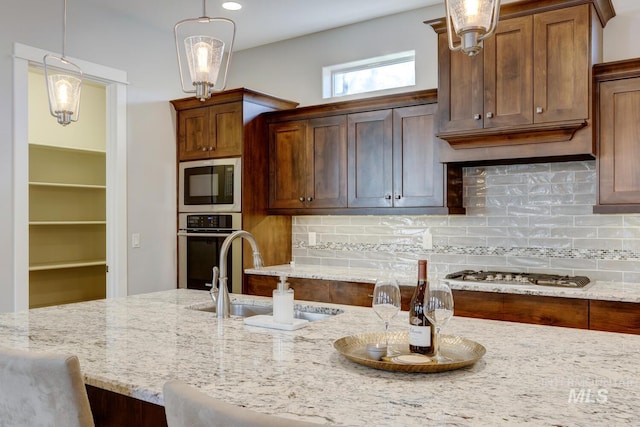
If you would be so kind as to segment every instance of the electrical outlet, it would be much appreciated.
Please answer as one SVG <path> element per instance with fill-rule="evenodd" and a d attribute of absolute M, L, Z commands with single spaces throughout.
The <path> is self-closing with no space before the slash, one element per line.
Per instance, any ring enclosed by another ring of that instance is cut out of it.
<path fill-rule="evenodd" d="M 140 234 L 138 233 L 133 233 L 131 237 L 131 242 L 132 248 L 140 248 Z"/>
<path fill-rule="evenodd" d="M 316 232 L 309 232 L 308 235 L 308 244 L 311 248 L 311 246 L 316 246 L 317 242 L 316 237 Z"/>
<path fill-rule="evenodd" d="M 434 249 L 433 248 L 433 237 L 430 231 L 428 230 L 423 234 L 422 239 L 423 237 L 422 242 L 423 249 L 428 250 Z"/>

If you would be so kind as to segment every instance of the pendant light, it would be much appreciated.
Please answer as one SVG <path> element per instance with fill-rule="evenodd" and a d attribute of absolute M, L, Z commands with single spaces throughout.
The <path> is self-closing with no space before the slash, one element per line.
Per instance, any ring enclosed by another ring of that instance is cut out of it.
<path fill-rule="evenodd" d="M 63 32 L 62 57 L 50 54 L 46 54 L 43 59 L 45 78 L 46 83 L 50 114 L 57 118 L 58 123 L 65 126 L 72 122 L 78 121 L 79 117 L 79 106 L 83 76 L 82 70 L 75 64 L 65 58 L 66 48 L 66 31 L 67 9 L 67 1 L 64 0 L 63 25 Z"/>
<path fill-rule="evenodd" d="M 445 0 L 446 15 L 448 39 L 450 50 L 455 51 L 460 50 L 470 56 L 476 55 L 481 49 L 481 41 L 491 36 L 495 31 L 499 20 L 500 0 Z M 461 40 L 460 45 L 454 46 L 452 26 L 455 33 Z"/>
<path fill-rule="evenodd" d="M 186 93 L 195 93 L 196 98 L 203 102 L 210 97 L 212 92 L 224 91 L 235 38 L 236 27 L 234 22 L 230 19 L 217 17 L 213 18 L 206 15 L 206 0 L 202 0 L 203 17 L 180 20 L 174 28 L 175 43 L 182 89 Z M 232 30 L 221 86 L 215 88 L 224 58 L 225 42 L 219 38 L 212 35 L 217 23 L 231 26 Z M 184 25 L 193 29 L 198 28 L 199 34 L 186 36 L 180 41 L 179 30 Z M 183 69 L 183 57 L 185 58 L 189 70 L 190 83 L 195 89 L 188 89 L 189 82 L 185 80 Z"/>

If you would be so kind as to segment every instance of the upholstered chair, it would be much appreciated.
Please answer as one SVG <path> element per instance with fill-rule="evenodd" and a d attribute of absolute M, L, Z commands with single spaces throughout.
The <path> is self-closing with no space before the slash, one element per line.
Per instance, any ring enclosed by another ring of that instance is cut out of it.
<path fill-rule="evenodd" d="M 165 383 L 163 391 L 168 427 L 302 427 L 317 426 L 318 424 L 307 423 L 264 414 L 226 403 L 198 391 L 184 382 L 175 380 Z"/>
<path fill-rule="evenodd" d="M 89 402 L 78 359 L 74 356 L 9 349 L 0 347 L 0 426 L 23 427 L 93 427 L 94 423 Z"/>

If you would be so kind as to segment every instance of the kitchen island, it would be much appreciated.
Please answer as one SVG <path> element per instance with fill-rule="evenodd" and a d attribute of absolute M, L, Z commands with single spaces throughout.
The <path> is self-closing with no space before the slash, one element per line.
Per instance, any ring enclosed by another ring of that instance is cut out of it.
<path fill-rule="evenodd" d="M 332 347 L 335 340 L 345 336 L 383 330 L 383 325 L 370 308 L 314 303 L 304 305 L 340 309 L 344 313 L 311 323 L 306 327 L 292 332 L 246 326 L 238 316 L 220 322 L 213 313 L 193 309 L 211 306 L 208 292 L 184 289 L 0 314 L 0 345 L 17 348 L 72 353 L 79 357 L 87 385 L 162 406 L 162 384 L 171 379 L 182 379 L 208 394 L 233 404 L 269 414 L 332 425 L 367 426 L 457 425 L 461 426 L 534 425 L 638 425 L 640 421 L 640 336 L 497 321 L 454 317 L 445 328 L 445 334 L 459 335 L 484 345 L 488 352 L 472 367 L 438 374 L 387 372 L 366 367 L 347 360 Z M 392 322 L 391 330 L 406 330 L 408 313 L 402 311 Z M 232 294 L 232 300 L 268 304 L 268 298 Z"/>

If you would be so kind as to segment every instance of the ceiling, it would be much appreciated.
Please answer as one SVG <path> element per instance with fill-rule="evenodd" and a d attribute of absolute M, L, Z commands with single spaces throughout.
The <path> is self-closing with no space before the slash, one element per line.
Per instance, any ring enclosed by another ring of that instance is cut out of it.
<path fill-rule="evenodd" d="M 235 51 L 245 49 L 372 19 L 441 3 L 444 0 L 238 0 L 244 7 L 238 11 L 226 11 L 220 5 L 226 0 L 207 0 L 206 5 L 206 15 L 210 17 L 226 17 L 235 21 L 237 28 Z M 173 26 L 182 19 L 199 17 L 203 15 L 202 0 L 86 0 L 103 8 L 110 9 L 117 14 L 159 28 L 165 28 L 169 31 L 173 31 Z"/>

